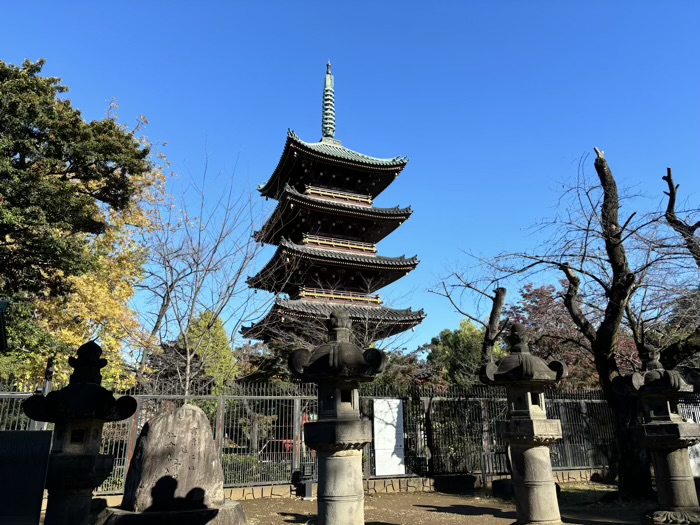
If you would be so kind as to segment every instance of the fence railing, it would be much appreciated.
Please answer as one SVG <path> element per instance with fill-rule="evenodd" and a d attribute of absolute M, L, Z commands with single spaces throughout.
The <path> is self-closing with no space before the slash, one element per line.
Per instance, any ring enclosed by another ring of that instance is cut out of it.
<path fill-rule="evenodd" d="M 112 474 L 97 491 L 102 494 L 121 493 L 136 439 L 145 422 L 156 415 L 189 403 L 200 406 L 209 419 L 222 462 L 226 486 L 290 483 L 292 473 L 310 465 L 316 473 L 316 455 L 303 443 L 303 424 L 317 418 L 317 392 L 314 384 L 256 384 L 238 384 L 216 395 L 211 392 L 182 396 L 165 387 L 125 392 L 137 398 L 139 408 L 129 420 L 105 425 L 101 452 L 115 456 L 115 466 Z M 379 398 L 397 398 L 403 401 L 403 430 L 406 474 L 419 476 L 449 474 L 478 473 L 486 484 L 491 477 L 508 473 L 506 446 L 496 431 L 496 421 L 506 418 L 506 402 L 504 389 L 479 386 L 468 389 L 453 388 L 442 391 L 418 388 L 407 391 L 369 384 L 361 387 L 361 413 L 373 418 L 373 400 Z M 612 414 L 599 391 L 570 392 L 553 390 L 546 393 L 548 417 L 561 419 L 564 438 L 550 448 L 555 470 L 606 467 L 614 444 Z M 30 420 L 21 412 L 21 402 L 34 390 L 6 386 L 0 393 L 0 430 L 11 430 L 41 428 L 41 424 Z M 374 451 L 368 446 L 365 452 L 365 476 L 375 476 Z M 700 412 L 700 398 L 694 400 L 683 410 Z"/>

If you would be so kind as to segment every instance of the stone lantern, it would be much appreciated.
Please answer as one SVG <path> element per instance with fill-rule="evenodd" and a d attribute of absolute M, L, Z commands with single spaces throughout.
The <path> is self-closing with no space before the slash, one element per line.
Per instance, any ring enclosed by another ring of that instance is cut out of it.
<path fill-rule="evenodd" d="M 650 449 L 654 471 L 659 504 L 659 510 L 643 517 L 643 524 L 700 524 L 700 510 L 689 455 L 688 447 L 700 442 L 700 425 L 683 419 L 678 410 L 679 397 L 684 393 L 693 391 L 693 387 L 684 381 L 679 372 L 674 370 L 664 370 L 659 362 L 657 352 L 650 352 L 651 359 L 646 365 L 646 372 L 632 374 L 632 385 L 640 397 L 644 419 L 640 429 L 642 446 Z"/>
<path fill-rule="evenodd" d="M 352 321 L 344 311 L 338 310 L 331 314 L 329 322 L 329 342 L 319 346 L 312 352 L 305 350 L 296 350 L 290 355 L 289 366 L 294 374 L 305 381 L 318 383 L 318 420 L 304 423 L 304 437 L 306 445 L 318 453 L 318 525 L 364 525 L 364 494 L 362 476 L 362 448 L 371 441 L 371 421 L 360 417 L 358 383 L 370 381 L 385 368 L 386 358 L 384 352 L 374 349 L 363 350 L 350 342 Z"/>
<path fill-rule="evenodd" d="M 102 387 L 100 371 L 108 362 L 101 358 L 101 349 L 95 342 L 88 342 L 78 349 L 78 358 L 70 357 L 68 362 L 74 369 L 67 386 L 45 396 L 38 394 L 26 399 L 22 406 L 24 413 L 33 420 L 54 423 L 52 446 L 49 462 L 46 485 L 48 492 L 48 499 L 45 525 L 84 525 L 88 523 L 92 493 L 111 473 L 113 465 L 113 456 L 100 454 L 102 429 L 105 422 L 124 420 L 135 413 L 137 403 L 133 397 L 125 396 L 115 399 L 111 392 Z"/>
<path fill-rule="evenodd" d="M 544 389 L 567 375 L 567 369 L 564 363 L 556 361 L 548 363 L 529 352 L 525 336 L 525 327 L 521 324 L 514 324 L 508 337 L 511 354 L 500 361 L 498 365 L 490 362 L 481 369 L 481 378 L 484 383 L 505 386 L 507 395 L 508 421 L 498 421 L 498 431 L 505 439 L 509 447 L 512 479 L 514 488 L 518 524 L 557 524 L 561 522 L 551 464 L 549 446 L 563 437 L 560 420 L 547 419 L 545 405 Z"/>

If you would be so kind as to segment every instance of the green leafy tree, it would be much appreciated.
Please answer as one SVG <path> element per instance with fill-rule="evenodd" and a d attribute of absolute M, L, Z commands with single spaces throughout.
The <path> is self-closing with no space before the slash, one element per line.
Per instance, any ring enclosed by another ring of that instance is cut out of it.
<path fill-rule="evenodd" d="M 51 312 L 65 312 L 77 287 L 84 297 L 89 290 L 90 274 L 97 276 L 91 280 L 96 283 L 105 269 L 104 264 L 111 260 L 105 250 L 124 253 L 130 250 L 114 240 L 142 224 L 138 204 L 159 177 L 149 156 L 150 148 L 131 131 L 127 131 L 110 117 L 88 123 L 63 95 L 68 90 L 57 78 L 40 76 L 44 61 L 16 66 L 0 62 L 0 295 L 10 299 L 11 305 L 8 315 L 8 353 L 0 357 L 0 376 L 19 375 L 26 379 L 37 379 L 54 357 L 73 350 L 75 334 L 98 336 L 96 316 L 82 315 L 60 320 L 49 318 Z M 111 274 L 116 283 L 123 277 L 133 283 L 139 270 L 132 266 L 125 275 Z M 126 309 L 130 292 L 126 290 L 118 292 L 124 297 L 119 306 Z M 112 235 L 107 242 L 99 242 L 109 231 Z"/>
<path fill-rule="evenodd" d="M 386 351 L 387 357 L 387 362 L 385 370 L 373 381 L 373 385 L 384 385 L 398 389 L 407 389 L 411 387 L 431 384 L 432 377 L 427 368 L 425 360 L 422 355 L 424 353 L 422 348 L 418 348 L 413 351 L 408 351 L 405 349 L 391 349 Z"/>
<path fill-rule="evenodd" d="M 149 381 L 163 391 L 163 389 L 188 395 L 194 392 L 206 392 L 222 387 L 237 377 L 238 367 L 233 354 L 229 336 L 221 319 L 209 311 L 205 311 L 192 321 L 184 333 L 173 343 L 164 345 L 161 352 L 155 354 L 151 357 L 148 375 Z"/>
<path fill-rule="evenodd" d="M 44 62 L 26 62 L 20 67 L 0 62 L 0 291 L 5 295 L 17 293 L 54 294 L 65 291 L 68 276 L 84 273 L 95 263 L 89 249 L 91 236 L 102 234 L 106 228 L 109 209 L 122 210 L 128 207 L 137 189 L 136 180 L 153 169 L 148 157 L 149 149 L 111 118 L 87 122 L 69 100 L 59 97 L 68 90 L 57 78 L 39 76 Z"/>
<path fill-rule="evenodd" d="M 478 382 L 478 374 L 481 363 L 482 349 L 484 338 L 484 330 L 478 328 L 468 320 L 464 319 L 457 330 L 444 330 L 428 344 L 423 348 L 429 352 L 426 359 L 429 369 L 434 377 L 433 381 L 437 383 L 441 381 L 447 384 L 465 387 Z"/>

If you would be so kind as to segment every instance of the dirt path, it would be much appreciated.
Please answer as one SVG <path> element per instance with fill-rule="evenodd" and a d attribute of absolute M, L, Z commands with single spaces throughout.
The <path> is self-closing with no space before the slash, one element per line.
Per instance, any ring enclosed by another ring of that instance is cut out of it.
<path fill-rule="evenodd" d="M 365 501 L 365 525 L 436 525 L 440 524 L 509 525 L 515 521 L 515 509 L 513 503 L 491 498 L 434 493 L 401 493 L 395 494 L 368 495 Z M 592 498 L 581 498 L 581 494 L 565 495 L 562 499 L 562 515 L 565 522 L 586 525 L 613 524 L 627 525 L 638 524 L 644 505 L 630 505 L 594 503 Z M 242 501 L 250 525 L 306 524 L 315 516 L 316 502 L 297 499 L 267 499 Z"/>

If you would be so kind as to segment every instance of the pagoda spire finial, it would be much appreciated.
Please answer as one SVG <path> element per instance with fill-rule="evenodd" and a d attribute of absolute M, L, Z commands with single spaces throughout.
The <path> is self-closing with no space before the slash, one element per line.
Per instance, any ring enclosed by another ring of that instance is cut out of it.
<path fill-rule="evenodd" d="M 331 72 L 331 63 L 329 59 L 327 64 L 327 68 L 324 85 L 322 116 L 322 139 L 334 139 L 336 130 L 335 115 L 334 92 L 334 78 Z"/>

